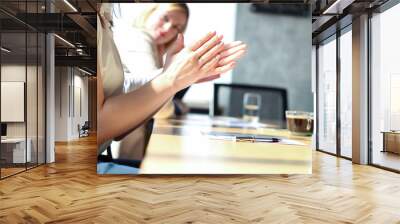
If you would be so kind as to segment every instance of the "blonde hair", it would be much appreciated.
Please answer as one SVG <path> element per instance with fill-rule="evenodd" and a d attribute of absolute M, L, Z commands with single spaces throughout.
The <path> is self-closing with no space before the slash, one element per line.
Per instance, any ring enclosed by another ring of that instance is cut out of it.
<path fill-rule="evenodd" d="M 189 9 L 186 3 L 154 3 L 152 4 L 140 13 L 140 14 L 134 21 L 133 26 L 140 29 L 145 29 L 146 24 L 148 19 L 156 10 L 161 8 L 162 6 L 167 11 L 179 10 L 183 12 L 186 16 L 187 20 L 182 30 L 183 33 L 186 29 L 189 17 Z M 166 48 L 170 46 L 175 40 L 175 37 L 174 39 L 164 45 Z"/>

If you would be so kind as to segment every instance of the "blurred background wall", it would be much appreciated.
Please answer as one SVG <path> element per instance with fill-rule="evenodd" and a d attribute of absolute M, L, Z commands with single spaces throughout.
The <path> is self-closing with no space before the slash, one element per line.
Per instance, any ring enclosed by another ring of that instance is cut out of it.
<path fill-rule="evenodd" d="M 274 12 L 261 10 L 257 12 L 252 10 L 250 4 L 238 4 L 236 20 L 235 39 L 245 41 L 248 45 L 248 51 L 245 57 L 241 59 L 233 73 L 232 79 L 232 83 L 241 84 L 248 84 L 283 88 L 287 90 L 288 98 L 288 109 L 295 110 L 313 111 L 313 96 L 311 90 L 311 33 L 311 11 L 300 8 L 296 11 L 283 11 L 278 14 L 278 9 Z M 231 99 L 231 106 L 235 107 L 237 100 Z"/>

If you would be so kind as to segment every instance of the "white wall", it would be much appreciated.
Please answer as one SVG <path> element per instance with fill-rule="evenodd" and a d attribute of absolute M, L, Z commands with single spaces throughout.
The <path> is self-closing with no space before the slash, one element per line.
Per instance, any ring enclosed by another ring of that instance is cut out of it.
<path fill-rule="evenodd" d="M 68 67 L 56 67 L 55 70 L 55 141 L 67 141 L 68 137 L 68 127 L 67 123 L 68 111 L 68 98 L 69 100 L 68 91 L 69 80 L 68 71 Z"/>
<path fill-rule="evenodd" d="M 76 74 L 77 70 L 75 70 L 74 81 L 73 86 L 74 84 L 74 90 L 72 98 L 74 99 L 74 103 L 73 101 L 74 106 L 72 115 L 73 119 L 72 118 L 71 128 L 72 126 L 71 134 L 74 138 L 78 137 L 79 133 L 77 128 L 78 124 L 81 126 L 83 125 L 85 121 L 88 121 L 88 78 L 80 75 L 81 73 Z"/>
<path fill-rule="evenodd" d="M 56 67 L 56 71 L 55 114 L 56 131 L 55 136 L 55 141 L 68 141 L 79 138 L 78 124 L 83 125 L 88 119 L 88 78 L 81 75 L 84 75 L 79 71 L 70 67 Z M 79 112 L 81 108 L 82 113 Z"/>
<path fill-rule="evenodd" d="M 210 31 L 216 31 L 224 36 L 223 42 L 230 42 L 235 40 L 235 32 L 237 3 L 191 3 L 188 4 L 190 11 L 190 18 L 185 35 L 185 43 L 192 43 L 201 37 L 201 36 Z M 208 82 L 194 85 L 188 91 L 184 98 L 184 100 L 188 105 L 203 108 L 208 108 L 213 99 L 213 83 L 215 82 L 220 83 L 231 83 L 232 79 L 232 72 L 228 72 L 214 82 Z"/>

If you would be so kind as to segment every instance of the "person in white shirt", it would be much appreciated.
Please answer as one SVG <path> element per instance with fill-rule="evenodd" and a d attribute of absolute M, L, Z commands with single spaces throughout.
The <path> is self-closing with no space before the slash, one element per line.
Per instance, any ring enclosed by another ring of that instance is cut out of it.
<path fill-rule="evenodd" d="M 121 24 L 114 29 L 114 37 L 116 44 L 121 56 L 121 60 L 124 66 L 124 92 L 128 92 L 133 91 L 158 76 L 163 71 L 165 54 L 179 34 L 183 34 L 187 27 L 189 16 L 189 7 L 184 3 L 156 3 L 148 4 L 135 18 L 133 24 Z M 145 123 L 118 141 L 112 143 L 113 151 L 118 152 L 118 158 L 123 159 L 139 160 L 143 157 L 149 133 L 149 126 Z M 154 116 L 155 119 L 162 119 L 174 117 L 177 112 L 183 112 L 188 110 L 185 106 L 181 99 L 186 88 L 175 97 L 171 97 Z M 244 53 L 245 45 L 240 42 L 235 42 L 227 46 L 227 49 L 234 50 L 240 54 Z"/>
<path fill-rule="evenodd" d="M 184 3 L 154 3 L 149 5 L 135 17 L 133 24 L 127 24 L 117 27 L 117 30 L 114 30 L 114 37 L 118 49 L 120 53 L 122 62 L 125 70 L 124 91 L 127 92 L 134 90 L 151 80 L 162 72 L 164 64 L 165 53 L 174 41 L 179 33 L 183 34 L 187 27 L 189 16 L 189 7 Z M 168 101 L 160 111 L 155 116 L 155 118 L 168 118 L 174 116 L 174 106 L 172 101 Z M 240 54 L 244 52 L 246 45 L 238 41 L 225 46 L 231 50 L 233 50 Z"/>
<path fill-rule="evenodd" d="M 138 88 L 136 90 L 124 93 L 123 89 L 124 77 L 123 67 L 118 50 L 115 45 L 111 28 L 111 20 L 110 11 L 102 4 L 98 13 L 97 26 L 97 44 L 98 48 L 97 61 L 97 88 L 98 122 L 97 138 L 98 148 L 98 155 L 102 154 L 109 145 L 113 139 L 119 138 L 134 130 L 151 117 L 177 92 L 193 84 L 215 79 L 225 71 L 233 69 L 237 60 L 243 53 L 236 51 L 231 47 L 227 47 L 221 41 L 222 37 L 217 35 L 216 32 L 210 32 L 201 37 L 198 41 L 184 48 L 182 34 L 178 34 L 176 39 L 167 51 L 166 61 L 163 68 L 162 73 Z"/>

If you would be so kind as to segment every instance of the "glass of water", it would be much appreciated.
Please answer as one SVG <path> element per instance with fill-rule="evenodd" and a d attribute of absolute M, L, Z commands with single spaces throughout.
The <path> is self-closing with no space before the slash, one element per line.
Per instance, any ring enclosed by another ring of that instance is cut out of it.
<path fill-rule="evenodd" d="M 259 112 L 261 105 L 261 96 L 260 94 L 252 93 L 246 93 L 244 94 L 243 103 L 243 119 L 250 122 L 257 123 L 259 120 Z"/>

